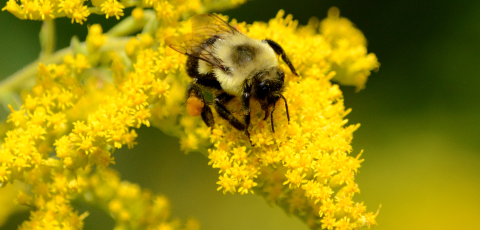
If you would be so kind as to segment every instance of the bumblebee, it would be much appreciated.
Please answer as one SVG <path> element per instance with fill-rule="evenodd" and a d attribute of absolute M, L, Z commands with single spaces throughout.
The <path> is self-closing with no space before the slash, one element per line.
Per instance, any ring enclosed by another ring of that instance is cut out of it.
<path fill-rule="evenodd" d="M 193 80 L 187 87 L 187 111 L 194 116 L 201 115 L 202 119 L 207 126 L 213 128 L 215 123 L 212 111 L 210 107 L 211 103 L 207 102 L 203 90 L 210 92 L 214 95 L 213 106 L 220 117 L 226 120 L 237 130 L 244 131 L 250 141 L 250 135 L 248 130 L 250 122 L 250 99 L 258 100 L 265 115 L 265 121 L 270 113 L 272 132 L 274 132 L 273 117 L 276 102 L 281 98 L 285 103 L 286 113 L 288 121 L 290 121 L 287 102 L 283 94 L 285 73 L 278 67 L 278 54 L 288 66 L 293 74 L 299 76 L 283 49 L 279 44 L 269 39 L 261 40 L 252 39 L 243 34 L 216 15 L 212 14 L 201 14 L 191 17 L 192 32 L 184 35 L 167 37 L 164 42 L 170 47 L 178 52 L 188 56 L 186 65 L 187 73 Z M 243 122 L 239 121 L 225 105 L 236 97 L 240 99 L 242 107 Z"/>

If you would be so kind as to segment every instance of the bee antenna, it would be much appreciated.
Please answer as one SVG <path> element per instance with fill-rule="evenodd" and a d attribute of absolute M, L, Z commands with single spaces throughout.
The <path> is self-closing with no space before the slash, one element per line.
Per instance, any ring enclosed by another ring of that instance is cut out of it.
<path fill-rule="evenodd" d="M 286 111 L 287 115 L 288 122 L 289 124 L 290 119 L 289 115 L 288 106 L 287 102 L 285 98 L 281 93 L 280 95 L 283 100 L 284 100 L 285 104 Z"/>

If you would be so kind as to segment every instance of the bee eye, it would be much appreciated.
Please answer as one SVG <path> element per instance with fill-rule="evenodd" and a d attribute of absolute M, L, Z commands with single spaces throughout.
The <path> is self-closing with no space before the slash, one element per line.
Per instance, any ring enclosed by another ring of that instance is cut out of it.
<path fill-rule="evenodd" d="M 278 73 L 279 76 L 282 81 L 283 81 L 285 76 L 284 71 L 280 70 Z"/>
<path fill-rule="evenodd" d="M 270 83 L 272 83 L 268 80 L 265 81 L 261 82 L 260 82 L 257 87 L 257 97 L 260 98 L 264 98 L 270 93 L 271 89 Z"/>
<path fill-rule="evenodd" d="M 269 81 L 264 81 L 259 84 L 260 88 L 261 89 L 265 91 L 266 90 L 268 90 Z"/>

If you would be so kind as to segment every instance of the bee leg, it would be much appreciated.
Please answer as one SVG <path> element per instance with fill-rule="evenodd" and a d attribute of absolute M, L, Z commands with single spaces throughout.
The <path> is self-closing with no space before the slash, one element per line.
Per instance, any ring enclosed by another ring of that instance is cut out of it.
<path fill-rule="evenodd" d="M 275 109 L 276 103 L 277 100 L 278 102 L 278 99 L 282 98 L 284 100 L 285 104 L 286 112 L 288 122 L 288 124 L 290 120 L 288 106 L 287 102 L 284 96 L 280 94 L 280 96 L 278 97 L 276 97 L 275 102 L 273 104 L 272 110 L 270 112 L 271 122 L 272 132 L 275 133 L 274 126 L 273 118 L 273 114 Z"/>
<path fill-rule="evenodd" d="M 234 116 L 225 106 L 225 104 L 229 102 L 230 100 L 234 98 L 235 97 L 224 92 L 219 95 L 215 97 L 214 101 L 215 105 L 215 108 L 220 117 L 221 117 L 226 120 L 235 128 L 240 131 L 244 131 L 245 129 L 245 125 L 243 124 L 236 118 Z"/>
<path fill-rule="evenodd" d="M 265 115 L 263 120 L 266 120 L 268 117 L 269 112 L 268 114 L 269 110 L 267 107 L 265 110 L 264 108 Z"/>
<path fill-rule="evenodd" d="M 212 134 L 215 122 L 214 124 L 214 119 L 212 111 L 209 105 L 205 105 L 202 111 L 201 115 L 202 119 L 207 126 L 211 128 Z"/>
<path fill-rule="evenodd" d="M 202 109 L 201 114 L 202 119 L 207 126 L 212 128 L 213 129 L 215 123 L 214 120 L 212 111 L 210 107 L 205 99 L 204 95 L 200 87 L 193 81 L 188 85 L 187 90 L 187 99 L 191 97 L 195 97 L 199 99 L 205 104 L 202 105 L 204 105 Z M 187 106 L 189 106 L 188 103 Z"/>
<path fill-rule="evenodd" d="M 272 109 L 270 113 L 271 118 L 271 122 L 272 132 L 275 133 L 274 127 L 273 116 L 273 115 L 275 108 L 276 103 L 273 103 L 273 105 Z"/>
<path fill-rule="evenodd" d="M 251 145 L 254 146 L 251 141 L 250 136 L 248 129 L 250 124 L 250 94 L 247 90 L 242 96 L 242 103 L 244 110 L 245 129 L 245 134 L 249 140 Z"/>
<path fill-rule="evenodd" d="M 295 69 L 291 62 L 285 53 L 283 49 L 279 44 L 274 41 L 268 39 L 264 39 L 266 40 L 261 41 L 267 43 L 274 51 L 277 55 L 280 55 L 283 61 L 287 64 L 294 75 L 298 76 L 298 74 Z"/>
<path fill-rule="evenodd" d="M 288 106 L 286 99 L 283 95 L 280 94 L 281 98 L 283 99 L 285 103 L 286 113 L 288 121 L 288 124 L 290 120 Z"/>

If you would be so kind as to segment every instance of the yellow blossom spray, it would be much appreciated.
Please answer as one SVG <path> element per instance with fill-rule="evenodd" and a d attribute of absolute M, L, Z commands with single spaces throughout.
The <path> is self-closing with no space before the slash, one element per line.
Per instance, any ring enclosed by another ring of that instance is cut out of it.
<path fill-rule="evenodd" d="M 357 229 L 376 225 L 378 211 L 368 212 L 364 204 L 353 199 L 360 190 L 354 179 L 362 162 L 361 152 L 352 150 L 351 144 L 353 132 L 360 127 L 357 123 L 348 125 L 346 117 L 351 110 L 345 108 L 341 89 L 329 80 L 363 89 L 371 71 L 380 68 L 375 54 L 366 52 L 366 37 L 348 20 L 341 17 L 337 8 L 331 8 L 326 19 L 320 22 L 314 18 L 304 27 L 282 10 L 270 22 L 240 23 L 233 19 L 229 23 L 250 38 L 262 39 L 266 36 L 282 45 L 300 76 L 289 73 L 286 63 L 280 62 L 280 67 L 286 73 L 284 95 L 289 106 L 290 123 L 283 109 L 276 109 L 272 115 L 275 121 L 275 132 L 271 132 L 268 121 L 263 120 L 263 112 L 258 102 L 252 102 L 251 110 L 250 140 L 215 113 L 216 126 L 209 130 L 198 117 L 190 116 L 185 105 L 185 91 L 189 78 L 185 70 L 186 57 L 166 47 L 163 41 L 167 37 L 188 33 L 192 24 L 187 20 L 191 15 L 231 8 L 245 2 L 236 0 L 215 1 L 187 0 L 155 1 L 151 0 L 135 1 L 97 0 L 89 2 L 81 0 L 9 0 L 3 9 L 21 19 L 42 20 L 46 26 L 42 27 L 42 55 L 40 59 L 0 83 L 1 95 L 18 95 L 21 99 L 21 105 L 7 105 L 11 112 L 1 129 L 2 141 L 0 151 L 0 190 L 16 191 L 16 203 L 31 209 L 30 219 L 21 224 L 20 229 L 82 229 L 89 212 L 79 213 L 72 204 L 73 200 L 81 199 L 107 213 L 115 220 L 115 229 L 199 229 L 199 224 L 193 218 L 183 222 L 170 219 L 170 204 L 165 196 L 155 195 L 136 184 L 124 180 L 109 166 L 115 163 L 115 150 L 124 147 L 133 148 L 137 143 L 137 128 L 153 126 L 180 139 L 181 149 L 186 152 L 199 151 L 210 160 L 208 164 L 219 171 L 218 190 L 224 193 L 256 194 L 300 219 L 312 229 Z M 105 33 L 99 24 L 89 25 L 86 41 L 72 40 L 72 46 L 56 51 L 52 48 L 55 36 L 53 22 L 55 18 L 68 17 L 72 23 L 84 24 L 92 13 L 122 21 Z M 233 101 L 227 106 L 235 112 L 241 107 L 239 101 Z M 125 17 L 124 8 L 135 7 L 130 16 Z M 27 79 L 35 80 L 33 85 L 25 83 Z M 28 186 L 17 186 L 16 181 Z M 280 101 L 276 107 L 285 106 Z"/>

